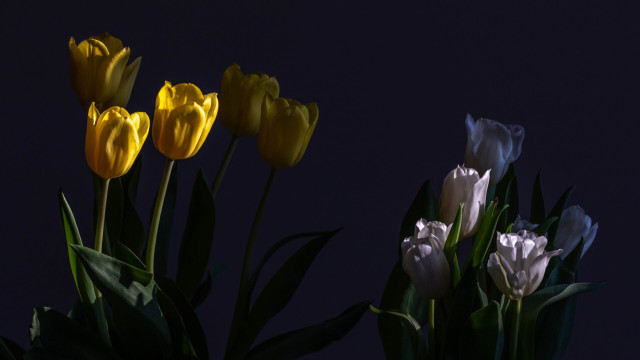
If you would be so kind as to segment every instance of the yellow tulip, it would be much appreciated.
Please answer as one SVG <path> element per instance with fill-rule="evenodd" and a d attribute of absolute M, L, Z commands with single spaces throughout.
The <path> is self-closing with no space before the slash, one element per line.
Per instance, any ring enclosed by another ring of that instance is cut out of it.
<path fill-rule="evenodd" d="M 279 95 L 279 85 L 276 79 L 265 74 L 259 73 L 252 73 L 244 75 L 241 71 L 239 65 L 234 63 L 225 70 L 221 83 L 220 98 L 220 116 L 223 126 L 233 134 L 237 136 L 248 136 L 255 135 L 260 129 L 262 103 L 266 93 L 276 99 Z"/>
<path fill-rule="evenodd" d="M 141 56 L 130 64 L 126 65 L 130 55 L 130 48 L 123 48 L 122 41 L 106 33 L 93 36 L 77 45 L 72 36 L 69 41 L 69 48 L 71 55 L 70 75 L 72 87 L 83 107 L 88 109 L 91 102 L 95 102 L 98 108 L 114 106 L 124 107 L 128 103 L 133 85 L 139 69 Z"/>
<path fill-rule="evenodd" d="M 149 127 L 149 116 L 143 112 L 137 112 L 130 115 L 123 107 L 112 107 L 100 114 L 94 103 L 92 103 L 88 112 L 85 148 L 85 154 L 90 168 L 97 174 L 105 180 L 125 175 L 133 164 L 148 135 Z"/>
<path fill-rule="evenodd" d="M 218 104 L 217 93 L 203 94 L 196 85 L 183 83 L 173 86 L 167 80 L 157 95 L 152 130 L 152 136 L 156 148 L 167 157 L 173 160 L 186 159 L 196 154 L 199 150 L 207 137 L 214 122 L 218 111 Z"/>
<path fill-rule="evenodd" d="M 261 128 L 258 137 L 258 144 L 260 153 L 264 161 L 275 169 L 288 168 L 298 163 L 303 156 L 316 125 L 318 117 L 318 108 L 316 103 L 311 103 L 304 105 L 295 100 L 280 98 L 274 99 L 267 95 L 263 101 Z"/>

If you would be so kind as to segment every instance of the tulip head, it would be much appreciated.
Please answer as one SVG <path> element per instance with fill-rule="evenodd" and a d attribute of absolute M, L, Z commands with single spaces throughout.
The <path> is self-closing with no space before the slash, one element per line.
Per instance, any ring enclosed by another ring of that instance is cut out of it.
<path fill-rule="evenodd" d="M 97 108 L 106 108 L 112 106 L 125 107 L 128 103 L 132 88 L 140 66 L 141 56 L 127 66 L 130 53 L 130 48 L 123 48 L 122 41 L 106 33 L 93 36 L 77 45 L 73 37 L 71 37 L 68 44 L 71 56 L 70 75 L 72 87 L 83 107 L 86 111 L 92 102 L 96 103 Z"/>
<path fill-rule="evenodd" d="M 491 170 L 487 170 L 481 178 L 475 169 L 459 166 L 447 175 L 443 183 L 441 200 L 440 217 L 443 222 L 447 224 L 453 223 L 458 211 L 459 204 L 462 204 L 462 213 L 461 236 L 462 238 L 474 235 L 478 230 L 481 221 L 484 215 L 486 198 Z"/>
<path fill-rule="evenodd" d="M 531 223 L 531 222 L 527 220 L 521 219 L 520 215 L 518 215 L 514 221 L 513 225 L 512 226 L 511 231 L 516 233 L 522 230 L 532 231 L 539 225 L 537 224 Z"/>
<path fill-rule="evenodd" d="M 535 291 L 541 283 L 550 258 L 563 252 L 562 248 L 549 252 L 544 251 L 547 242 L 547 238 L 528 231 L 524 230 L 517 233 L 502 234 L 497 232 L 498 243 L 496 253 L 491 253 L 487 265 L 487 269 L 494 282 L 503 294 L 514 300 L 519 300 Z"/>
<path fill-rule="evenodd" d="M 258 145 L 261 156 L 265 162 L 275 169 L 288 168 L 298 163 L 303 156 L 316 125 L 318 117 L 318 108 L 316 102 L 303 105 L 296 100 L 281 98 L 274 99 L 267 93 L 262 106 L 262 119 L 258 136 Z"/>
<path fill-rule="evenodd" d="M 152 130 L 153 143 L 159 151 L 167 157 L 173 160 L 186 159 L 196 154 L 206 139 L 215 120 L 218 110 L 217 93 L 203 94 L 196 85 L 183 83 L 173 86 L 167 80 L 157 95 Z"/>
<path fill-rule="evenodd" d="M 223 126 L 236 136 L 249 136 L 257 134 L 260 129 L 262 106 L 265 95 L 268 94 L 273 98 L 279 97 L 279 85 L 275 77 L 270 77 L 266 74 L 258 73 L 243 74 L 240 69 L 239 65 L 234 63 L 225 70 L 221 83 L 220 98 L 220 116 Z"/>
<path fill-rule="evenodd" d="M 565 251 L 562 255 L 563 259 L 575 249 L 582 237 L 584 240 L 584 244 L 580 257 L 582 257 L 593 243 L 598 229 L 598 223 L 592 224 L 592 220 L 581 207 L 574 205 L 563 210 L 563 212 L 560 218 L 554 240 L 554 247 L 561 248 Z"/>
<path fill-rule="evenodd" d="M 525 132 L 523 127 L 519 125 L 504 125 L 496 121 L 482 118 L 476 122 L 469 113 L 466 119 L 466 123 L 468 139 L 467 144 L 464 162 L 465 166 L 473 168 L 480 172 L 484 172 L 491 169 L 490 185 L 494 185 L 498 183 L 506 173 L 510 163 L 514 162 L 520 155 Z"/>
<path fill-rule="evenodd" d="M 101 114 L 92 102 L 88 112 L 85 151 L 87 161 L 92 171 L 104 179 L 116 178 L 125 174 L 133 164 L 147 137 L 149 129 L 149 116 L 143 112 L 138 112 L 130 114 L 122 107 L 110 107 Z"/>
<path fill-rule="evenodd" d="M 417 222 L 414 234 L 414 236 L 406 238 L 401 245 L 403 257 L 402 262 L 403 268 L 410 277 L 419 295 L 425 299 L 439 299 L 446 295 L 450 289 L 450 272 L 449 265 L 445 256 L 443 250 L 450 228 L 443 223 L 436 221 L 428 222 L 422 219 Z"/>

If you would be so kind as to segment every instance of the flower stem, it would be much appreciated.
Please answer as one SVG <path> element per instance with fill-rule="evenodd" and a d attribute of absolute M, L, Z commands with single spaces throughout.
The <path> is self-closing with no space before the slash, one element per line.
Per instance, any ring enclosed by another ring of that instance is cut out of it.
<path fill-rule="evenodd" d="M 147 270 L 153 274 L 154 268 L 155 247 L 158 229 L 164 201 L 174 161 L 168 158 L 167 159 L 163 176 L 157 196 L 149 233 L 149 237 L 147 246 L 146 259 Z"/>
<path fill-rule="evenodd" d="M 244 256 L 243 265 L 240 281 L 239 289 L 232 323 L 226 350 L 225 359 L 229 359 L 234 349 L 237 336 L 245 322 L 248 315 L 249 301 L 250 294 L 248 294 L 249 289 L 251 262 L 253 249 L 257 235 L 261 219 L 274 178 L 277 169 L 272 168 L 259 205 L 254 218 Z"/>
<path fill-rule="evenodd" d="M 217 174 L 212 186 L 211 190 L 213 198 L 215 199 L 216 195 L 221 183 L 236 146 L 239 137 L 233 134 L 232 137 L 224 157 L 223 161 L 220 166 Z"/>
<path fill-rule="evenodd" d="M 104 179 L 100 178 L 101 201 L 99 205 L 94 246 L 95 250 L 102 253 L 104 230 L 106 214 L 106 209 L 108 194 L 108 190 L 110 179 Z M 110 344 L 110 340 L 108 334 L 108 330 L 101 293 L 98 288 L 94 286 L 94 290 L 96 295 L 98 330 L 102 339 L 105 343 Z"/>
<path fill-rule="evenodd" d="M 432 360 L 437 359 L 436 355 L 435 346 L 435 299 L 430 299 L 429 302 L 428 326 L 428 334 L 429 338 L 428 349 L 428 359 Z"/>
<path fill-rule="evenodd" d="M 509 360 L 517 360 L 517 349 L 519 334 L 519 327 L 520 319 L 521 305 L 522 299 L 515 300 L 515 306 L 513 310 L 512 319 L 511 334 L 511 338 L 509 342 Z"/>

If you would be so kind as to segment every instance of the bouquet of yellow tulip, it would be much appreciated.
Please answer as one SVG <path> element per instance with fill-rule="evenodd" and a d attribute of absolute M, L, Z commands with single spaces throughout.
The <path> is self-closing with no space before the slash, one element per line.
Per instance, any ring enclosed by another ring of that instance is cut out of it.
<path fill-rule="evenodd" d="M 493 120 L 483 119 L 476 121 L 468 114 L 466 121 L 468 139 L 464 164 L 451 171 L 444 180 L 440 199 L 435 198 L 429 180 L 424 183 L 403 219 L 399 239 L 399 258 L 390 275 L 378 309 L 372 306 L 372 310 L 379 315 L 378 327 L 387 357 L 391 359 L 560 359 L 569 341 L 576 313 L 576 295 L 599 288 L 603 283 L 580 283 L 577 278 L 577 268 L 579 261 L 594 240 L 598 228 L 579 206 L 565 207 L 574 187 L 567 189 L 547 213 L 542 194 L 540 172 L 535 181 L 531 203 L 530 222 L 520 218 L 517 183 L 513 162 L 520 156 L 525 129 L 517 125 L 506 126 Z M 469 241 L 471 248 L 464 261 L 459 245 Z M 428 328 L 428 343 L 422 329 L 426 324 Z"/>
<path fill-rule="evenodd" d="M 261 217 L 277 170 L 294 166 L 301 160 L 318 121 L 318 108 L 315 103 L 303 104 L 295 100 L 279 98 L 279 85 L 275 78 L 262 74 L 243 74 L 235 63 L 224 72 L 219 101 L 217 93 L 203 94 L 195 84 L 165 84 L 157 94 L 152 122 L 146 113 L 125 111 L 142 58 L 127 65 L 131 49 L 123 47 L 119 39 L 105 33 L 76 44 L 72 37 L 69 42 L 72 86 L 87 114 L 85 154 L 95 182 L 95 240 L 93 248 L 85 246 L 70 206 L 60 190 L 59 201 L 71 270 L 80 298 L 67 315 L 46 307 L 35 309 L 30 331 L 33 347 L 26 352 L 10 340 L 0 338 L 0 359 L 209 359 L 207 339 L 195 310 L 206 299 L 212 288 L 213 279 L 222 271 L 222 267 L 208 264 L 215 227 L 215 198 L 239 137 L 257 135 L 260 155 L 272 169 L 251 229 L 245 253 L 234 315 L 224 359 L 291 359 L 319 350 L 342 337 L 357 323 L 368 307 L 368 302 L 355 304 L 340 315 L 321 323 L 288 332 L 254 345 L 256 339 L 264 326 L 287 305 L 317 254 L 339 230 L 296 234 L 283 239 L 271 247 L 257 265 L 251 260 Z M 232 139 L 213 184 L 209 184 L 202 170 L 198 173 L 193 187 L 188 215 L 178 256 L 177 276 L 167 277 L 168 246 L 174 205 L 176 201 L 177 161 L 197 155 L 211 130 L 219 112 L 224 126 L 232 133 Z M 154 145 L 167 159 L 148 231 L 134 207 L 141 165 L 139 154 L 150 129 Z M 255 301 L 251 301 L 261 269 L 282 246 L 300 238 L 307 242 L 285 262 L 260 291 Z"/>

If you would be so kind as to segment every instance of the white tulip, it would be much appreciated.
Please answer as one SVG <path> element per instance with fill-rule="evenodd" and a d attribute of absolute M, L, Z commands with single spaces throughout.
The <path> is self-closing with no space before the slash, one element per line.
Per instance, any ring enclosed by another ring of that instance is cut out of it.
<path fill-rule="evenodd" d="M 403 256 L 402 264 L 405 271 L 410 277 L 420 296 L 425 299 L 439 299 L 446 295 L 449 290 L 450 272 L 449 265 L 443 251 L 444 245 L 450 229 L 443 223 L 436 221 L 428 222 L 422 218 L 416 224 L 414 236 L 406 238 L 401 245 Z"/>
<path fill-rule="evenodd" d="M 519 125 L 508 125 L 506 126 L 499 122 L 493 120 L 481 118 L 475 122 L 471 115 L 467 113 L 466 124 L 468 138 L 464 162 L 465 166 L 473 168 L 480 172 L 483 172 L 491 169 L 491 175 L 490 184 L 495 185 L 503 178 L 507 171 L 510 163 L 514 162 L 520 155 L 525 132 L 523 127 Z"/>
<path fill-rule="evenodd" d="M 523 230 L 517 233 L 502 234 L 497 232 L 498 241 L 496 253 L 491 253 L 487 265 L 487 269 L 494 282 L 501 292 L 513 300 L 519 300 L 535 291 L 542 281 L 546 268 L 551 257 L 562 253 L 562 249 L 546 252 L 544 250 L 547 243 L 547 238 L 528 231 Z"/>
<path fill-rule="evenodd" d="M 559 221 L 557 231 L 555 235 L 554 244 L 555 248 L 561 248 L 565 250 L 562 256 L 563 259 L 573 251 L 578 244 L 581 238 L 584 238 L 584 245 L 580 257 L 582 257 L 592 244 L 597 232 L 598 227 L 598 223 L 592 224 L 592 220 L 581 207 L 576 205 L 566 208 L 563 212 Z"/>
<path fill-rule="evenodd" d="M 487 190 L 491 171 L 487 170 L 481 178 L 475 169 L 459 166 L 448 174 L 444 180 L 442 190 L 440 214 L 441 220 L 447 224 L 453 224 L 458 211 L 459 204 L 463 205 L 462 217 L 461 236 L 462 238 L 474 235 L 478 230 L 481 221 L 484 215 Z"/>

